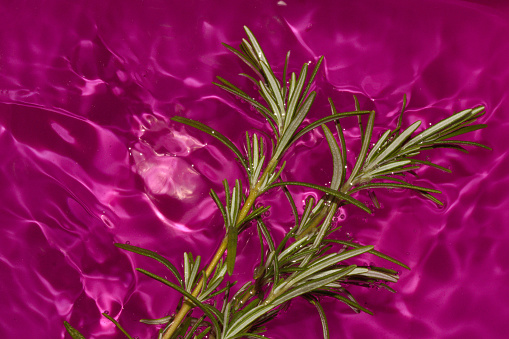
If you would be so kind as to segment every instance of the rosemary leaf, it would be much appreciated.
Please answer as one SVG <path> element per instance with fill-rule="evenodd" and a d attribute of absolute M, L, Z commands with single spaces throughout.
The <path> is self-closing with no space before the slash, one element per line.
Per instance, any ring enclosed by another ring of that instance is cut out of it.
<path fill-rule="evenodd" d="M 322 125 L 323 130 L 331 152 L 333 160 L 333 173 L 330 186 L 331 189 L 335 190 L 339 189 L 340 185 L 341 185 L 343 180 L 342 173 L 343 165 L 341 152 L 338 145 L 333 136 L 331 132 L 326 125 Z"/>
<path fill-rule="evenodd" d="M 326 285 L 331 282 L 335 281 L 342 277 L 347 275 L 353 271 L 357 267 L 354 265 L 352 265 L 339 270 L 335 270 L 335 272 L 329 275 L 317 280 L 304 284 L 293 289 L 283 294 L 272 302 L 272 304 L 279 305 L 292 299 L 296 297 L 310 292 L 314 290 L 322 287 Z"/>
<path fill-rule="evenodd" d="M 319 301 L 310 298 L 309 302 L 315 306 L 319 314 L 322 326 L 323 334 L 324 339 L 330 339 L 330 337 L 327 319 L 325 313 L 325 312 Z"/>
<path fill-rule="evenodd" d="M 308 97 L 307 96 L 311 87 L 314 82 L 315 78 L 322 63 L 324 59 L 324 56 L 321 56 L 316 64 L 308 82 L 307 86 L 302 95 L 302 98 Z"/>
<path fill-rule="evenodd" d="M 377 158 L 373 160 L 373 164 L 377 164 L 381 163 L 386 160 L 389 156 L 395 152 L 397 152 L 398 148 L 402 145 L 405 140 L 409 138 L 412 133 L 421 125 L 421 121 L 416 121 L 403 132 L 392 142 L 390 144 L 381 154 L 377 156 Z M 373 166 L 371 164 L 368 168 Z"/>
<path fill-rule="evenodd" d="M 211 331 L 211 327 L 209 327 L 207 328 L 199 334 L 196 336 L 192 338 L 194 339 L 202 339 Z"/>
<path fill-rule="evenodd" d="M 473 109 L 466 109 L 451 116 L 443 120 L 422 132 L 415 137 L 402 147 L 405 149 L 413 145 L 421 142 L 425 142 L 427 138 L 433 135 L 443 129 L 455 124 L 463 119 L 476 114 Z M 479 108 L 477 108 L 476 111 L 477 112 Z"/>
<path fill-rule="evenodd" d="M 237 229 L 235 226 L 229 226 L 228 229 L 228 235 L 227 256 L 227 270 L 230 277 L 233 273 L 233 271 L 235 263 L 237 248 L 237 242 L 238 238 Z"/>
<path fill-rule="evenodd" d="M 152 251 L 142 248 L 138 247 L 128 244 L 118 243 L 113 244 L 119 248 L 151 258 L 156 260 L 161 263 L 169 269 L 177 279 L 180 285 L 183 286 L 183 280 L 180 274 L 177 269 L 170 261 L 158 254 Z"/>
<path fill-rule="evenodd" d="M 345 184 L 347 186 L 352 183 L 355 179 L 364 162 L 371 139 L 372 132 L 374 126 L 375 112 L 371 112 L 369 118 L 364 135 L 362 142 L 361 150 L 354 167 L 351 173 L 349 178 Z M 359 127 L 362 127 L 361 123 Z"/>
<path fill-rule="evenodd" d="M 284 134 L 278 144 L 274 153 L 273 158 L 279 159 L 283 153 L 293 142 L 292 137 L 294 133 L 301 124 L 309 110 L 313 102 L 316 95 L 316 92 L 311 92 L 302 105 L 298 110 L 294 118 L 286 130 Z"/>
<path fill-rule="evenodd" d="M 71 336 L 74 339 L 85 339 L 85 337 L 77 330 L 73 327 L 66 321 L 64 321 L 64 325 L 67 331 Z"/>
<path fill-rule="evenodd" d="M 214 329 L 216 333 L 216 338 L 220 337 L 219 329 L 220 327 L 218 321 L 215 314 L 211 311 L 208 305 L 202 303 L 190 293 L 184 289 L 177 285 L 172 283 L 165 279 L 148 271 L 144 270 L 138 267 L 136 270 L 154 279 L 159 281 L 177 291 L 190 300 L 194 304 L 202 310 L 212 322 L 214 326 Z"/>
<path fill-rule="evenodd" d="M 234 48 L 225 43 L 222 43 L 223 46 L 227 48 L 227 49 L 238 57 L 250 67 L 253 71 L 254 72 L 261 77 L 261 74 L 255 64 L 247 57 L 245 55 Z"/>
<path fill-rule="evenodd" d="M 205 316 L 203 316 L 196 320 L 193 326 L 187 334 L 183 339 L 191 339 L 192 334 L 196 331 L 205 318 Z"/>
<path fill-rule="evenodd" d="M 358 303 L 347 298 L 339 294 L 336 294 L 332 296 L 346 304 L 355 309 L 357 309 L 371 315 L 373 315 L 373 312 L 363 307 L 359 304 Z"/>
<path fill-rule="evenodd" d="M 403 188 L 432 193 L 441 193 L 440 191 L 433 189 L 409 184 L 405 183 L 406 184 L 400 183 L 392 183 L 384 182 L 382 183 L 370 183 L 358 186 L 354 189 L 349 192 L 353 193 L 362 190 L 366 189 L 375 188 Z"/>
<path fill-rule="evenodd" d="M 332 195 L 338 198 L 354 205 L 360 208 L 370 214 L 371 214 L 371 210 L 364 204 L 348 195 L 325 187 L 313 184 L 300 182 L 279 182 L 271 185 L 265 189 L 268 190 L 275 187 L 282 186 L 294 185 L 306 187 L 316 189 L 328 194 Z M 357 191 L 356 189 L 352 191 Z"/>
<path fill-rule="evenodd" d="M 102 315 L 112 322 L 128 339 L 133 339 L 133 337 L 129 335 L 125 329 L 113 318 L 106 313 L 102 313 Z"/>
<path fill-rule="evenodd" d="M 373 111 L 355 111 L 351 112 L 348 112 L 340 113 L 328 116 L 320 119 L 312 123 L 311 123 L 303 128 L 297 133 L 293 137 L 290 143 L 291 144 L 292 144 L 302 136 L 315 128 L 319 127 L 319 126 L 328 122 L 334 121 L 340 118 L 342 118 L 350 116 L 356 116 L 360 114 L 369 114 Z"/>
<path fill-rule="evenodd" d="M 171 118 L 174 121 L 179 122 L 198 129 L 210 135 L 220 141 L 231 150 L 233 151 L 246 170 L 248 170 L 248 166 L 244 157 L 244 156 L 236 146 L 226 137 L 217 131 L 213 129 L 208 126 L 194 120 L 178 116 L 175 116 Z"/>
<path fill-rule="evenodd" d="M 377 251 L 373 249 L 367 252 L 386 260 L 396 264 L 406 269 L 411 270 L 408 266 L 393 258 Z M 363 246 L 352 242 L 351 242 L 340 240 L 331 239 L 327 239 L 323 241 L 326 242 L 336 243 L 340 244 L 345 245 L 355 248 L 357 248 L 362 247 Z"/>

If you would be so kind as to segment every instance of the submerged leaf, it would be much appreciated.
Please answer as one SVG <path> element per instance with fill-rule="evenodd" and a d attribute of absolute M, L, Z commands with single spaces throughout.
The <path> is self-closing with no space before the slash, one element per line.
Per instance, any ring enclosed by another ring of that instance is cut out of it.
<path fill-rule="evenodd" d="M 179 122 L 198 129 L 206 133 L 220 141 L 231 150 L 232 150 L 239 160 L 245 169 L 248 170 L 248 165 L 243 155 L 233 142 L 232 142 L 226 137 L 217 131 L 206 125 L 194 120 L 178 116 L 175 116 L 171 118 L 174 121 Z"/>
<path fill-rule="evenodd" d="M 71 336 L 74 339 L 85 339 L 85 337 L 77 330 L 73 327 L 66 321 L 64 321 L 64 325 L 67 331 Z"/>
<path fill-rule="evenodd" d="M 133 339 L 133 337 L 129 335 L 127 331 L 113 318 L 108 314 L 105 312 L 106 313 L 102 313 L 102 315 L 112 322 L 128 339 Z"/>
<path fill-rule="evenodd" d="M 179 282 L 182 287 L 183 285 L 183 280 L 180 274 L 177 269 L 169 260 L 154 252 L 146 249 L 134 246 L 129 244 L 115 243 L 114 245 L 119 248 L 139 254 L 145 256 L 149 257 L 158 261 L 167 267 L 173 274 Z"/>

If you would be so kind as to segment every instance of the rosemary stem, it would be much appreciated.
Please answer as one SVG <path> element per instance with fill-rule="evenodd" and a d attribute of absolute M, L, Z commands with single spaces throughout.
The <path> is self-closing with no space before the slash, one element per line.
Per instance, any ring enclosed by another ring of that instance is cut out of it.
<path fill-rule="evenodd" d="M 236 222 L 236 227 L 238 227 L 248 214 L 260 194 L 263 193 L 260 188 L 266 177 L 271 173 L 272 173 L 278 162 L 278 158 L 272 158 L 256 185 L 252 188 L 238 215 Z M 206 268 L 205 272 L 205 276 L 200 279 L 197 284 L 192 293 L 193 296 L 198 296 L 201 290 L 206 278 L 211 276 L 215 268 L 226 251 L 229 237 L 225 236 L 222 241 L 220 246 Z M 192 304 L 185 300 L 182 306 L 176 315 L 172 323 L 168 329 L 163 335 L 163 339 L 170 339 L 186 316 L 189 311 L 193 308 Z"/>

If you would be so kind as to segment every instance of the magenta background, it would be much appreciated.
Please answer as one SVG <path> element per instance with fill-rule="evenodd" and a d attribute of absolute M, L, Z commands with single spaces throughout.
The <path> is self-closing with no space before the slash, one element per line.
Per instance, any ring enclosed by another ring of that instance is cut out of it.
<path fill-rule="evenodd" d="M 180 262 L 185 249 L 210 256 L 223 233 L 220 218 L 207 194 L 210 188 L 220 189 L 223 177 L 234 178 L 243 175 L 228 150 L 209 138 L 168 121 L 176 113 L 210 124 L 237 142 L 242 142 L 244 128 L 267 130 L 245 105 L 210 84 L 217 74 L 234 80 L 242 65 L 220 45 L 221 41 L 236 45 L 243 36 L 242 25 L 248 25 L 257 35 L 271 62 L 279 67 L 287 50 L 292 49 L 292 70 L 298 70 L 303 63 L 325 54 L 325 70 L 318 79 L 319 97 L 310 118 L 315 119 L 329 112 L 325 100 L 330 95 L 341 109 L 352 109 L 351 94 L 358 94 L 364 107 L 377 109 L 377 130 L 394 123 L 405 92 L 410 100 L 405 123 L 420 119 L 427 124 L 460 109 L 486 104 L 488 128 L 469 137 L 495 148 L 490 152 L 474 148 L 469 156 L 443 151 L 433 153 L 431 159 L 454 170 L 452 175 L 429 169 L 421 171 L 420 183 L 442 189 L 446 207 L 439 208 L 408 191 L 379 192 L 383 208 L 371 216 L 346 207 L 342 235 L 376 247 L 411 265 L 412 271 L 404 272 L 395 295 L 378 290 L 358 291 L 359 300 L 375 312 L 375 316 L 353 314 L 345 305 L 325 301 L 333 338 L 503 338 L 507 337 L 508 301 L 509 215 L 507 136 L 509 73 L 509 8 L 501 1 L 374 1 L 286 1 L 287 6 L 279 6 L 276 1 L 12 1 L 0 0 L 0 338 L 63 338 L 63 320 L 69 321 L 88 338 L 123 338 L 99 313 L 107 311 L 140 338 L 155 337 L 154 328 L 136 323 L 140 317 L 161 317 L 174 308 L 177 298 L 169 289 L 133 272 L 140 266 L 164 275 L 164 270 L 149 261 L 117 250 L 112 243 L 125 242 L 149 248 Z M 317 132 L 302 140 L 288 177 L 325 183 L 331 174 L 326 147 Z M 267 335 L 272 338 L 321 338 L 319 317 L 311 306 L 297 301 L 284 316 L 272 323 Z M 257 243 L 247 232 L 236 271 L 243 280 L 251 273 L 257 256 Z M 276 222 L 271 227 L 277 236 L 289 224 L 287 213 L 272 213 Z M 349 132 L 355 150 L 357 130 Z M 280 197 L 275 194 L 265 198 L 275 204 Z"/>

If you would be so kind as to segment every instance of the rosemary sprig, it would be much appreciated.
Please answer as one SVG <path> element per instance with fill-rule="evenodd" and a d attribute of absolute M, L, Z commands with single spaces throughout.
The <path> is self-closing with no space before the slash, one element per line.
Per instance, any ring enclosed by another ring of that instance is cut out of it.
<path fill-rule="evenodd" d="M 293 298 L 302 297 L 314 305 L 321 319 L 324 338 L 330 338 L 326 315 L 319 301 L 325 297 L 341 301 L 357 312 L 373 313 L 357 302 L 349 290 L 349 286 L 378 286 L 394 292 L 387 284 L 398 282 L 399 273 L 389 268 L 352 264 L 352 258 L 369 254 L 377 256 L 393 264 L 409 269 L 405 264 L 375 250 L 373 246 L 367 246 L 334 238 L 333 219 L 339 207 L 351 204 L 371 214 L 371 209 L 355 197 L 359 191 L 367 190 L 375 206 L 380 206 L 372 188 L 406 188 L 417 192 L 436 203 L 442 204 L 433 194 L 441 193 L 436 189 L 415 185 L 405 180 L 405 174 L 416 175 L 415 171 L 422 166 L 429 166 L 447 172 L 451 171 L 432 162 L 416 158 L 422 151 L 438 148 L 452 148 L 464 151 L 466 145 L 489 148 L 478 143 L 454 139 L 458 136 L 484 128 L 486 125 L 474 123 L 485 113 L 481 106 L 459 112 L 418 133 L 421 122 L 417 121 L 403 130 L 403 116 L 406 106 L 406 97 L 395 129 L 386 131 L 373 143 L 375 112 L 361 110 L 358 100 L 354 97 L 355 110 L 339 114 L 330 98 L 331 115 L 302 126 L 316 96 L 316 92 L 310 90 L 324 57 L 319 59 L 308 78 L 308 63 L 304 64 L 299 74 L 291 73 L 287 80 L 290 52 L 286 55 L 282 82 L 277 78 L 253 33 L 245 26 L 247 39 L 243 39 L 239 49 L 224 45 L 251 69 L 255 75 L 240 74 L 251 80 L 257 87 L 260 100 L 253 98 L 225 78 L 218 77 L 217 86 L 246 101 L 266 118 L 273 134 L 270 144 L 257 133 L 246 133 L 246 152 L 242 151 L 224 135 L 202 123 L 182 117 L 172 117 L 174 121 L 201 130 L 227 146 L 245 169 L 249 185 L 246 196 L 239 177 L 232 186 L 225 179 L 222 193 L 211 190 L 210 195 L 224 219 L 225 235 L 217 251 L 208 264 L 204 266 L 200 257 L 185 252 L 183 273 L 165 258 L 152 251 L 125 244 L 114 244 L 119 248 L 155 259 L 171 271 L 174 282 L 140 268 L 136 270 L 159 281 L 181 294 L 182 298 L 176 314 L 166 318 L 141 320 L 148 324 L 168 324 L 159 332 L 159 338 L 202 338 L 208 335 L 212 338 L 263 338 L 263 324 L 277 316 Z M 286 164 L 280 161 L 293 143 L 306 133 L 320 126 L 330 149 L 333 162 L 333 172 L 329 187 L 303 182 L 285 182 L 280 178 Z M 224 282 L 226 274 L 233 275 L 239 235 L 252 224 L 256 225 L 260 241 L 260 263 L 253 275 L 253 279 L 234 291 L 232 283 Z M 269 228 L 261 217 L 271 206 L 254 207 L 257 199 L 267 191 L 282 188 L 292 208 L 295 225 L 278 244 L 274 239 Z M 361 139 L 361 148 L 352 171 L 347 171 L 346 141 L 339 119 L 357 115 Z M 307 200 L 303 213 L 299 215 L 292 196 L 287 187 L 293 185 L 307 187 L 324 192 L 322 198 Z M 82 338 L 78 331 L 65 322 L 66 328 L 73 338 Z M 129 335 L 113 318 L 104 313 L 129 339 Z M 203 314 L 198 318 L 190 311 L 198 307 Z M 329 129 L 328 123 L 335 124 L 336 134 Z"/>

